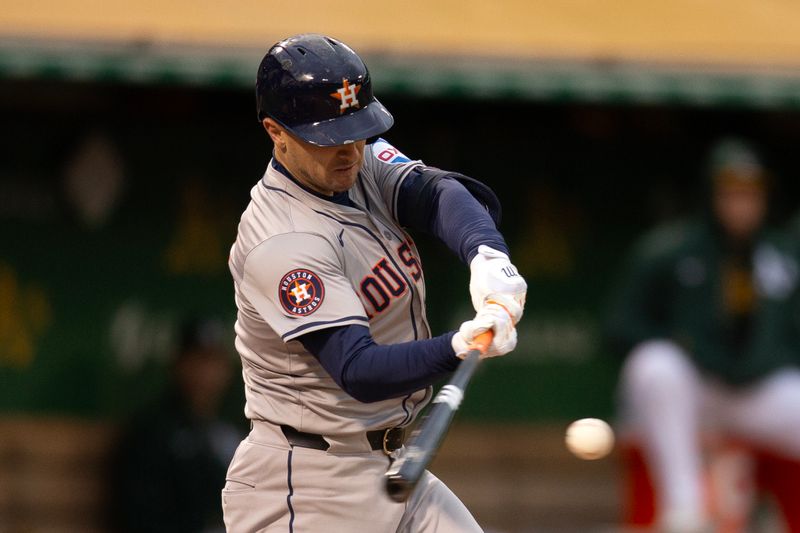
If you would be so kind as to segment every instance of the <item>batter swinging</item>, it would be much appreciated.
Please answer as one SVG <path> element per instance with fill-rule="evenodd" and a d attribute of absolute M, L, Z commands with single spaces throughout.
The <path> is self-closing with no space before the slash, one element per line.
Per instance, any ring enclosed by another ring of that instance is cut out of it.
<path fill-rule="evenodd" d="M 262 60 L 257 78 L 258 117 L 274 144 L 273 157 L 262 180 L 251 191 L 252 200 L 242 216 L 230 259 L 238 310 L 236 346 L 242 360 L 247 416 L 252 422 L 252 433 L 242 442 L 230 466 L 222 496 L 226 527 L 231 532 L 273 531 L 290 532 L 480 532 L 478 524 L 455 495 L 429 473 L 406 504 L 392 503 L 383 490 L 383 475 L 395 454 L 402 453 L 404 430 L 431 397 L 431 385 L 454 370 L 472 337 L 491 328 L 496 334 L 487 356 L 505 355 L 516 347 L 515 324 L 522 314 L 527 285 L 509 261 L 507 245 L 496 227 L 500 204 L 487 186 L 460 174 L 438 170 L 410 160 L 384 140 L 375 138 L 390 128 L 394 119 L 373 95 L 369 73 L 361 58 L 342 42 L 320 35 L 304 34 L 276 43 Z M 477 315 L 458 330 L 432 338 L 425 314 L 425 286 L 417 249 L 405 228 L 432 232 L 471 267 L 470 293 Z"/>

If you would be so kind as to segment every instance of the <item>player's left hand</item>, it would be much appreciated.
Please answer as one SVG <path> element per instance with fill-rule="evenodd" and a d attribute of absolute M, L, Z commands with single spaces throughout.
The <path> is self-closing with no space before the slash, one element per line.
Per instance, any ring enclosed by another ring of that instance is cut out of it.
<path fill-rule="evenodd" d="M 492 342 L 481 358 L 500 356 L 508 353 L 516 347 L 517 341 L 516 329 L 512 320 L 512 313 L 521 312 L 515 302 L 512 300 L 507 303 L 508 307 L 495 302 L 488 302 L 478 311 L 474 319 L 464 322 L 451 340 L 451 344 L 457 356 L 464 357 L 474 339 L 479 335 L 489 330 L 494 332 Z"/>
<path fill-rule="evenodd" d="M 519 305 L 509 306 L 514 324 L 518 323 L 522 315 L 526 298 L 527 284 L 506 254 L 482 244 L 478 249 L 478 253 L 470 263 L 471 276 L 469 286 L 472 303 L 476 311 L 480 310 L 489 299 L 504 303 L 506 299 L 512 299 Z"/>

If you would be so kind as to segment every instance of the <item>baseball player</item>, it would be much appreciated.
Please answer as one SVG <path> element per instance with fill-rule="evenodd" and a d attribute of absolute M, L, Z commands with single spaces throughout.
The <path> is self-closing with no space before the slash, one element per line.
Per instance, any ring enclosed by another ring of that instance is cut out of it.
<path fill-rule="evenodd" d="M 767 228 L 767 175 L 755 152 L 741 141 L 729 140 L 719 143 L 712 152 L 710 173 L 711 213 L 694 221 L 664 226 L 647 235 L 635 249 L 611 314 L 611 333 L 622 353 L 628 353 L 621 375 L 621 394 L 626 421 L 638 436 L 656 487 L 659 529 L 670 533 L 704 532 L 710 528 L 701 470 L 701 440 L 708 437 L 732 438 L 775 453 L 790 460 L 800 460 L 800 320 L 800 283 L 795 247 L 783 233 Z"/>
<path fill-rule="evenodd" d="M 379 136 L 390 128 L 394 118 L 373 95 L 369 71 L 356 53 L 342 42 L 321 35 L 305 34 L 288 38 L 271 47 L 259 67 L 256 87 L 258 116 L 275 147 L 264 177 L 253 188 L 229 257 L 238 311 L 236 346 L 241 356 L 246 396 L 245 414 L 252 422 L 252 432 L 240 445 L 229 468 L 222 499 L 226 526 L 230 532 L 272 531 L 291 532 L 469 532 L 481 530 L 471 514 L 443 483 L 428 472 L 406 504 L 392 502 L 384 492 L 384 473 L 402 446 L 406 429 L 431 397 L 431 385 L 455 369 L 472 338 L 486 329 L 495 331 L 487 356 L 502 356 L 516 347 L 516 323 L 522 315 L 527 285 L 509 260 L 507 246 L 497 228 L 499 204 L 491 189 L 465 176 L 432 168 L 408 158 Z M 457 331 L 433 337 L 426 319 L 424 275 L 417 249 L 406 228 L 430 232 L 449 246 L 471 268 L 470 293 L 477 314 Z"/>

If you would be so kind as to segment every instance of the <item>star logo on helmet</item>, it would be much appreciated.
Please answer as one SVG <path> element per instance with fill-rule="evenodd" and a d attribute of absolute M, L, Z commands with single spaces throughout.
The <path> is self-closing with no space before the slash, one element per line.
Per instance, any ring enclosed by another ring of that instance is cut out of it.
<path fill-rule="evenodd" d="M 349 107 L 360 107 L 360 104 L 357 98 L 357 95 L 361 88 L 361 84 L 355 84 L 351 85 L 347 79 L 343 77 L 343 86 L 335 92 L 329 95 L 341 101 L 340 108 L 340 114 L 343 114 Z"/>

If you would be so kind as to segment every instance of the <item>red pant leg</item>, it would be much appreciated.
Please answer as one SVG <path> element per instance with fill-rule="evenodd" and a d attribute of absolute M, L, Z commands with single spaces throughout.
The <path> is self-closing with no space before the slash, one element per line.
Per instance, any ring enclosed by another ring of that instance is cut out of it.
<path fill-rule="evenodd" d="M 623 477 L 624 481 L 624 500 L 623 524 L 628 527 L 635 527 L 652 526 L 655 521 L 656 512 L 655 505 L 655 493 L 647 465 L 641 449 L 632 445 L 621 446 L 621 461 L 624 471 Z"/>
<path fill-rule="evenodd" d="M 782 513 L 789 533 L 800 533 L 800 461 L 790 459 L 766 452 L 759 452 L 757 459 L 757 481 L 760 488 L 769 493 L 774 497 Z"/>

